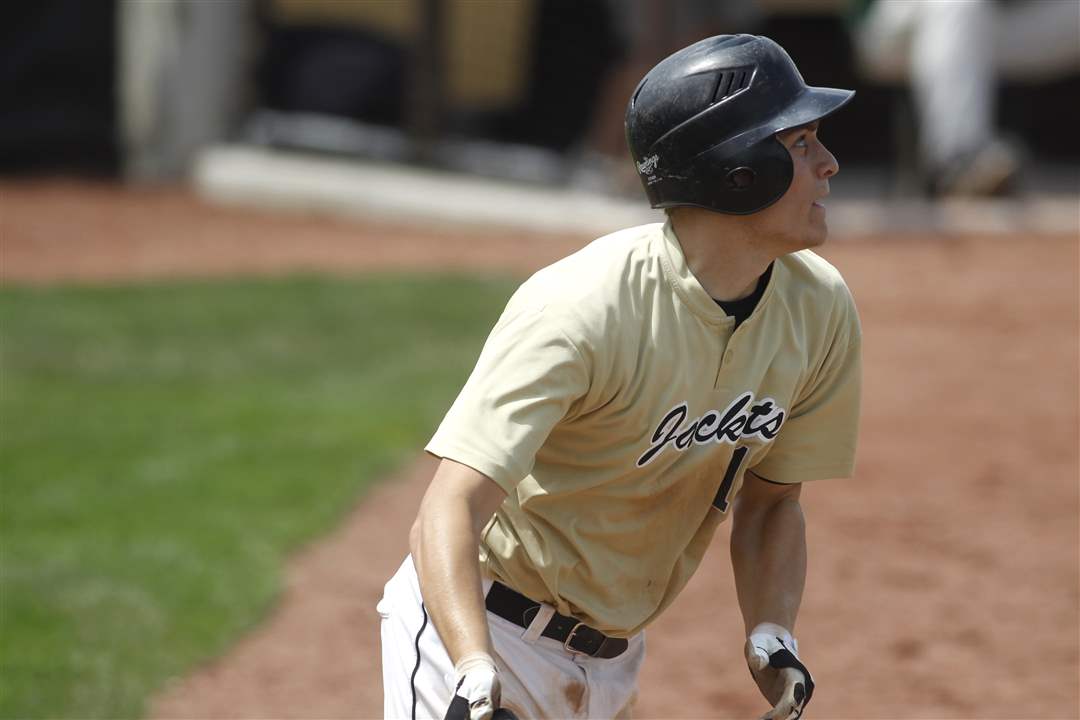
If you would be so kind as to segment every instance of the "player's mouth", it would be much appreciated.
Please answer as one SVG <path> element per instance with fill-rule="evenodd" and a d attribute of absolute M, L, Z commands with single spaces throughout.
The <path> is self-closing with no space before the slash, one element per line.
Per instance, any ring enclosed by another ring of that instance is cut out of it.
<path fill-rule="evenodd" d="M 821 201 L 825 199 L 829 195 L 827 190 L 826 193 L 816 200 L 812 202 L 812 207 L 816 208 L 823 211 L 825 210 L 825 206 Z"/>

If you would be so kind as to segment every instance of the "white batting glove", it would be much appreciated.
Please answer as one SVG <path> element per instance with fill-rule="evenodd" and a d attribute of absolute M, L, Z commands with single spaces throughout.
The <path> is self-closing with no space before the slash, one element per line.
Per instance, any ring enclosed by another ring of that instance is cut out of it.
<path fill-rule="evenodd" d="M 496 666 L 492 658 L 485 653 L 472 653 L 461 658 L 455 666 L 455 695 L 448 709 L 444 720 L 491 720 L 493 713 L 499 706 L 501 698 L 501 689 Z"/>
<path fill-rule="evenodd" d="M 760 720 L 799 720 L 814 691 L 814 682 L 809 671 L 799 658 L 797 643 L 788 630 L 774 623 L 761 623 L 753 629 L 744 647 L 744 653 L 752 675 L 763 695 L 774 707 L 768 712 Z"/>

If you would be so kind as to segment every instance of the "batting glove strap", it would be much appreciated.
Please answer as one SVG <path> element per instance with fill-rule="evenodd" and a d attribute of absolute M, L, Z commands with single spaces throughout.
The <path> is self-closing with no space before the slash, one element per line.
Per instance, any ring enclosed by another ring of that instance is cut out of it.
<path fill-rule="evenodd" d="M 805 689 L 797 684 L 794 691 L 796 703 L 803 709 L 809 702 L 814 692 L 814 683 L 810 672 L 792 651 L 784 647 L 769 654 L 769 665 L 777 669 L 788 668 L 793 668 L 802 673 L 805 679 Z M 775 638 L 782 646 L 785 642 L 779 638 Z"/>
<path fill-rule="evenodd" d="M 447 710 L 444 720 L 490 720 L 500 703 L 500 684 L 496 667 L 492 658 L 484 653 L 475 653 L 462 658 L 455 666 L 456 683 L 454 696 Z"/>

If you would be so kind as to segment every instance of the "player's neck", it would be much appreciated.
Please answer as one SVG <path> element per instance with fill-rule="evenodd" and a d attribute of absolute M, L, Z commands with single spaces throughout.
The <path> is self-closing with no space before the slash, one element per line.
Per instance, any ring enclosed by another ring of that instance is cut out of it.
<path fill-rule="evenodd" d="M 754 291 L 757 281 L 776 257 L 750 230 L 749 224 L 739 217 L 723 215 L 694 208 L 686 208 L 694 212 L 684 212 L 681 208 L 672 219 L 673 228 L 682 248 L 688 267 L 710 296 L 719 301 L 737 300 L 748 296 Z"/>

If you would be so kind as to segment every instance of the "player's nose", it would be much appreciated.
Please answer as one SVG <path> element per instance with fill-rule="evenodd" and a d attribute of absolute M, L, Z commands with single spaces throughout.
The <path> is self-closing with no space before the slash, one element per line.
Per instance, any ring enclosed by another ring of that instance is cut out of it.
<path fill-rule="evenodd" d="M 817 166 L 819 177 L 823 179 L 827 179 L 838 173 L 839 169 L 838 162 L 833 154 L 827 148 L 824 144 L 819 143 L 820 155 L 819 161 Z"/>

